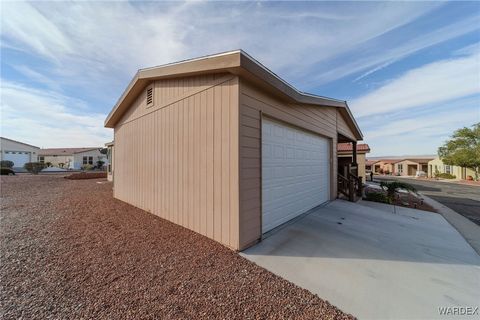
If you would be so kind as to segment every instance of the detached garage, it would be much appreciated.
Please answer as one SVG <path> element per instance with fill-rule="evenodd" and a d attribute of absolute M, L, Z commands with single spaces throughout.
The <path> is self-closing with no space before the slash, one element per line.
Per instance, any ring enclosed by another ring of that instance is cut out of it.
<path fill-rule="evenodd" d="M 17 170 L 23 168 L 24 164 L 30 162 L 36 162 L 40 148 L 35 146 L 30 145 L 25 143 L 2 137 L 0 137 L 0 160 L 6 160 L 14 162 L 13 168 Z"/>
<path fill-rule="evenodd" d="M 243 51 L 235 51 L 162 66 L 139 70 L 107 118 L 104 126 L 114 128 L 114 197 L 209 237 L 235 250 L 242 250 L 262 239 L 262 235 L 313 208 L 337 197 L 337 178 L 339 171 L 337 164 L 337 143 L 349 142 L 355 145 L 362 135 L 345 101 L 317 96 L 300 92 L 274 74 Z M 355 157 L 350 167 L 355 168 Z"/>

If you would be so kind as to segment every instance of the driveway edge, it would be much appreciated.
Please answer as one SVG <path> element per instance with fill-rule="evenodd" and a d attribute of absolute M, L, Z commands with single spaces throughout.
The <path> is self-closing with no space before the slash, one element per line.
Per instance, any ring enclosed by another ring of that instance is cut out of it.
<path fill-rule="evenodd" d="M 464 238 L 477 253 L 480 256 L 480 227 L 468 219 L 453 210 L 420 192 L 421 195 L 426 203 L 430 205 L 448 221 Z"/>

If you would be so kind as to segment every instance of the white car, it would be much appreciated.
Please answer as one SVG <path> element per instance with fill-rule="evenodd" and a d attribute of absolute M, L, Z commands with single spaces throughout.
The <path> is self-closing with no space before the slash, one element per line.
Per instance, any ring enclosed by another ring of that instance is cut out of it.
<path fill-rule="evenodd" d="M 416 175 L 414 176 L 419 177 L 426 177 L 426 173 L 423 171 L 416 171 Z"/>

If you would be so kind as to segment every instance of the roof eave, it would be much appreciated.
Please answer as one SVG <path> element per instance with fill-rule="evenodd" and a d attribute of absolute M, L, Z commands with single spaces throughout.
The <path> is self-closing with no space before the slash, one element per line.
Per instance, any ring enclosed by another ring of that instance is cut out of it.
<path fill-rule="evenodd" d="M 229 72 L 239 76 L 243 76 L 247 73 L 286 96 L 298 103 L 332 107 L 338 108 L 344 112 L 348 119 L 349 124 L 354 128 L 355 137 L 359 140 L 363 140 L 363 135 L 350 110 L 346 101 L 313 95 L 299 91 L 246 53 L 241 50 L 234 51 L 165 65 L 156 67 L 139 70 L 132 79 L 120 98 L 107 117 L 104 124 L 108 128 L 113 128 L 120 119 L 141 90 L 152 81 L 160 79 L 194 75 L 206 73 L 221 72 Z"/>

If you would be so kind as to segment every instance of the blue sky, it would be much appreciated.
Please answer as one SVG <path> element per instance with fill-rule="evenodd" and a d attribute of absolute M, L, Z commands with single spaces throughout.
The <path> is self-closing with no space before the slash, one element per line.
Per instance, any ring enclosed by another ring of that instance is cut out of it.
<path fill-rule="evenodd" d="M 101 145 L 112 139 L 112 130 L 103 128 L 103 121 L 137 69 L 199 56 L 241 48 L 300 90 L 335 98 L 347 100 L 372 150 L 371 156 L 395 155 L 434 154 L 441 143 L 456 129 L 480 121 L 480 2 L 212 2 L 199 1 L 162 3 L 146 2 L 34 2 L 1 2 L 1 135 L 43 147 L 72 147 Z"/>

